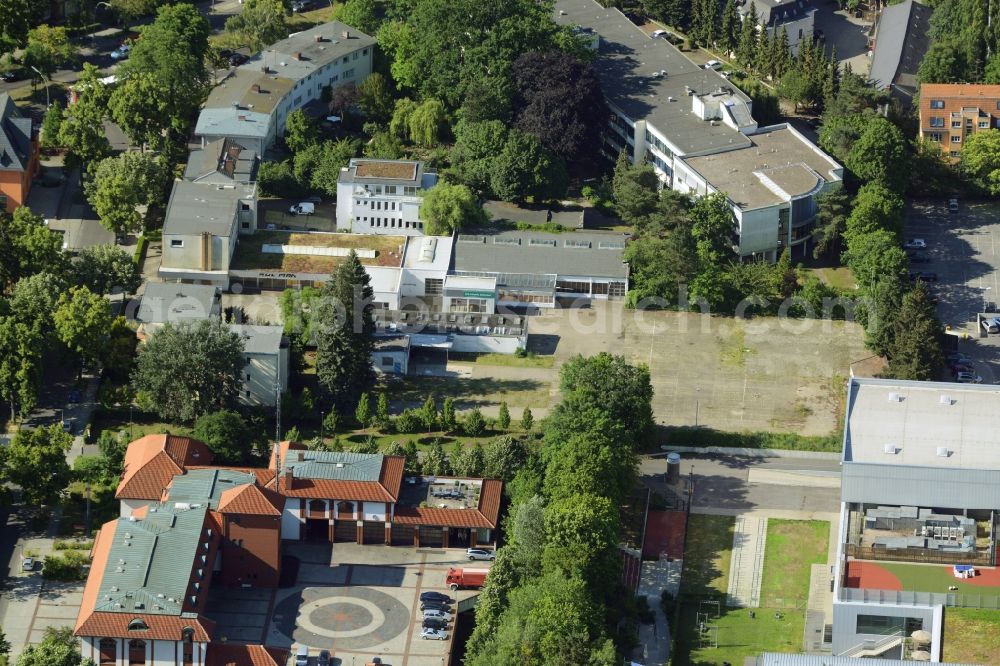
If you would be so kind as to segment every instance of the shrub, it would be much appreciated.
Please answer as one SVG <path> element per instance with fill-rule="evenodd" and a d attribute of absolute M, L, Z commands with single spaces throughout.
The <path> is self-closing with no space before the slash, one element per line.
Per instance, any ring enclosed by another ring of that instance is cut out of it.
<path fill-rule="evenodd" d="M 65 550 L 59 555 L 51 555 L 45 558 L 42 573 L 43 579 L 67 582 L 80 581 L 85 580 L 84 565 L 89 563 L 89 558 L 87 554 L 78 550 Z"/>
<path fill-rule="evenodd" d="M 486 428 L 486 421 L 479 409 L 473 409 L 465 418 L 462 425 L 463 431 L 469 436 L 477 437 L 483 434 Z"/>
<path fill-rule="evenodd" d="M 411 408 L 406 408 L 394 421 L 394 427 L 396 432 L 403 433 L 418 433 L 423 431 L 424 424 L 419 411 Z"/>

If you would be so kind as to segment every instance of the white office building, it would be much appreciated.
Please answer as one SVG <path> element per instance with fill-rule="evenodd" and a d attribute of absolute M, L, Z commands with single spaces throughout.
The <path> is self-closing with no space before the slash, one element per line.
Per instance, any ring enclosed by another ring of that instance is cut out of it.
<path fill-rule="evenodd" d="M 385 234 L 409 236 L 423 236 L 423 223 L 418 216 L 423 193 L 437 183 L 437 174 L 425 171 L 423 163 L 418 161 L 378 160 L 354 158 L 347 167 L 342 168 L 338 181 L 336 218 L 338 230 L 364 234 Z"/>

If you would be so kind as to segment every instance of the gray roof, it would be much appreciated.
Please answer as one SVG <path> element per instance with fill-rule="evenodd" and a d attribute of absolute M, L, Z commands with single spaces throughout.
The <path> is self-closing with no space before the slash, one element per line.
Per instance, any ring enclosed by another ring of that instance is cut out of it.
<path fill-rule="evenodd" d="M 336 452 L 289 450 L 285 456 L 284 465 L 286 469 L 292 469 L 294 477 L 299 478 L 332 480 L 377 482 L 380 477 L 384 456 L 380 454 L 368 454 Z"/>
<path fill-rule="evenodd" d="M 30 118 L 23 117 L 18 107 L 6 92 L 1 92 L 0 97 L 0 169 L 5 170 L 24 171 L 28 166 L 31 150 L 32 122 Z"/>
<path fill-rule="evenodd" d="M 194 234 L 208 232 L 216 236 L 227 236 L 231 232 L 241 199 L 252 197 L 252 189 L 244 186 L 222 186 L 214 184 L 193 183 L 185 180 L 178 180 L 174 183 L 167 209 L 163 229 L 163 235 L 180 234 Z"/>
<path fill-rule="evenodd" d="M 218 108 L 205 108 L 200 112 L 196 125 L 195 133 L 199 136 L 225 136 L 241 138 L 265 139 L 269 133 L 270 117 L 269 113 L 264 113 L 236 108 L 231 105 L 223 105 Z"/>
<path fill-rule="evenodd" d="M 487 231 L 483 233 L 459 235 L 454 247 L 454 267 L 456 271 L 469 272 L 627 278 L 628 270 L 623 259 L 625 240 L 624 234 L 611 232 L 578 232 L 552 233 L 528 231 Z"/>
<path fill-rule="evenodd" d="M 318 69 L 342 57 L 360 49 L 373 47 L 376 43 L 375 39 L 339 21 L 332 21 L 300 32 L 294 33 L 264 49 L 242 65 L 241 69 L 259 71 L 265 65 L 282 77 L 294 80 L 298 80 L 306 77 Z"/>
<path fill-rule="evenodd" d="M 386 352 L 397 352 L 406 351 L 410 346 L 410 336 L 403 334 L 390 334 L 377 334 L 373 340 L 375 351 Z"/>
<path fill-rule="evenodd" d="M 196 581 L 198 560 L 205 552 L 200 544 L 210 541 L 203 528 L 208 505 L 177 508 L 153 505 L 149 508 L 146 518 L 133 521 L 126 518 L 119 518 L 94 610 L 110 612 L 135 612 L 164 615 L 181 615 L 186 598 L 190 595 L 189 581 L 193 571 Z M 211 562 L 205 561 L 203 575 L 210 575 Z"/>
<path fill-rule="evenodd" d="M 217 509 L 222 494 L 227 490 L 243 485 L 256 483 L 256 478 L 254 474 L 230 469 L 210 468 L 204 469 L 189 470 L 185 473 L 174 476 L 168 489 L 166 504 L 171 505 L 178 503 L 202 503 L 207 504 L 213 509 Z"/>
<path fill-rule="evenodd" d="M 693 112 L 688 90 L 700 96 L 724 89 L 730 89 L 736 99 L 748 104 L 750 99 L 716 71 L 700 68 L 664 39 L 652 39 L 630 21 L 618 9 L 604 8 L 592 0 L 557 0 L 555 20 L 560 24 L 580 27 L 597 33 L 601 37 L 598 56 L 594 63 L 607 101 L 633 121 L 647 120 L 683 154 L 694 154 L 749 145 L 749 140 L 740 132 L 722 122 L 714 123 L 699 118 Z"/>
<path fill-rule="evenodd" d="M 243 183 L 253 182 L 256 178 L 256 172 L 259 160 L 256 152 L 247 149 L 231 138 L 223 138 L 212 142 L 201 148 L 191 152 L 185 168 L 184 179 L 193 181 L 209 179 L 219 182 L 233 181 Z"/>
<path fill-rule="evenodd" d="M 150 324 L 174 323 L 187 320 L 197 321 L 220 316 L 220 294 L 218 288 L 213 286 L 160 282 L 147 282 L 135 315 L 136 322 Z"/>
<path fill-rule="evenodd" d="M 886 89 L 896 84 L 915 89 L 917 84 L 916 75 L 920 64 L 930 45 L 930 39 L 928 35 L 929 22 L 932 11 L 931 7 L 912 0 L 905 0 L 904 2 L 884 8 L 879 18 L 869 75 L 869 79 L 879 89 Z"/>
<path fill-rule="evenodd" d="M 753 0 L 760 24 L 771 27 L 780 26 L 797 20 L 816 10 L 807 0 Z M 750 3 L 748 2 L 739 7 L 739 12 L 745 16 L 749 11 Z"/>
<path fill-rule="evenodd" d="M 871 658 L 855 658 L 826 655 L 817 655 L 774 653 L 763 653 L 756 660 L 756 666 L 890 666 L 911 665 L 915 662 L 891 659 Z M 939 662 L 943 664 L 951 664 L 955 666 L 972 666 L 969 664 L 961 664 L 954 662 Z"/>
<path fill-rule="evenodd" d="M 436 174 L 424 174 L 424 164 L 420 161 L 367 159 L 361 158 L 352 158 L 347 167 L 342 167 L 338 179 L 338 183 L 376 184 L 420 187 L 424 176 Z"/>
<path fill-rule="evenodd" d="M 246 325 L 230 324 L 229 329 L 240 336 L 244 342 L 244 353 L 248 354 L 277 355 L 282 345 L 283 335 L 283 330 L 282 326 L 266 325 Z"/>

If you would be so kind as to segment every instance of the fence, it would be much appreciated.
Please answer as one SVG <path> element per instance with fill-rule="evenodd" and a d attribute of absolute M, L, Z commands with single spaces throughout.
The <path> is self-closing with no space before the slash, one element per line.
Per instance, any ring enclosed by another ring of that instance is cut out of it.
<path fill-rule="evenodd" d="M 991 550 L 964 553 L 960 552 L 947 552 L 922 549 L 895 549 L 875 548 L 850 544 L 845 544 L 845 552 L 847 556 L 863 560 L 923 563 L 948 565 L 959 564 L 967 564 L 977 566 L 993 566 L 993 560 Z"/>
<path fill-rule="evenodd" d="M 849 588 L 840 588 L 839 601 L 906 606 L 927 606 L 942 605 L 949 607 L 996 610 L 1000 610 L 1000 596 L 985 594 L 967 594 L 884 590 Z"/>

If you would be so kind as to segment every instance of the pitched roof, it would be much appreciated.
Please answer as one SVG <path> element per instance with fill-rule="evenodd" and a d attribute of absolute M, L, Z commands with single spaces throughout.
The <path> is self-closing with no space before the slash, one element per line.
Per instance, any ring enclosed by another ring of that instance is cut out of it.
<path fill-rule="evenodd" d="M 931 98 L 960 102 L 968 106 L 974 106 L 983 101 L 992 102 L 1000 98 L 1000 85 L 969 83 L 926 83 L 921 85 L 920 91 L 921 97 L 921 105 L 926 106 Z M 990 111 L 996 110 L 993 107 Z"/>
<path fill-rule="evenodd" d="M 80 636 L 135 638 L 146 640 L 157 640 L 178 641 L 182 639 L 186 629 L 192 630 L 192 639 L 196 642 L 209 642 L 215 630 L 215 623 L 202 615 L 192 613 L 181 616 L 170 616 L 107 612 L 94 612 L 83 618 L 76 626 L 74 634 Z M 134 620 L 142 620 L 148 628 L 129 631 L 129 624 Z"/>
<path fill-rule="evenodd" d="M 126 451 L 121 480 L 115 494 L 115 499 L 132 499 L 157 500 L 161 497 L 163 490 L 175 475 L 182 473 L 185 467 L 197 463 L 203 465 L 211 464 L 213 455 L 206 445 L 198 440 L 166 434 L 146 436 L 130 443 Z"/>
<path fill-rule="evenodd" d="M 869 79 L 879 89 L 886 89 L 897 85 L 916 87 L 916 74 L 920 64 L 930 45 L 928 30 L 932 8 L 912 0 L 905 1 L 885 8 L 879 18 L 869 75 Z"/>
<path fill-rule="evenodd" d="M 283 666 L 288 662 L 289 652 L 281 648 L 267 647 L 260 645 L 242 645 L 211 643 L 208 648 L 205 666 Z"/>
<path fill-rule="evenodd" d="M 184 473 L 174 476 L 168 486 L 164 489 L 161 502 L 177 505 L 207 504 L 211 509 L 218 509 L 223 493 L 227 490 L 256 482 L 256 476 L 249 472 L 216 467 L 207 467 L 199 469 L 186 469 Z"/>
<path fill-rule="evenodd" d="M 496 528 L 498 519 L 502 488 L 502 482 L 494 479 L 483 479 L 479 503 L 475 510 L 452 508 L 440 508 L 401 506 L 396 507 L 393 522 L 401 524 L 445 526 L 463 528 Z"/>
<path fill-rule="evenodd" d="M 280 516 L 284 504 L 282 496 L 275 491 L 252 484 L 240 486 L 228 489 L 223 492 L 219 502 L 218 511 L 222 513 L 249 515 L 265 515 Z"/>
<path fill-rule="evenodd" d="M 18 107 L 6 92 L 0 92 L 0 169 L 20 171 L 27 169 L 31 151 L 32 123 L 30 118 L 23 117 Z"/>
<path fill-rule="evenodd" d="M 209 143 L 203 148 L 191 151 L 184 173 L 184 179 L 195 181 L 211 177 L 220 181 L 253 182 L 256 178 L 256 172 L 259 160 L 256 152 L 245 148 L 232 138 L 223 138 Z"/>

